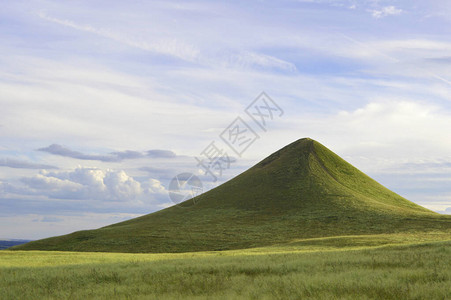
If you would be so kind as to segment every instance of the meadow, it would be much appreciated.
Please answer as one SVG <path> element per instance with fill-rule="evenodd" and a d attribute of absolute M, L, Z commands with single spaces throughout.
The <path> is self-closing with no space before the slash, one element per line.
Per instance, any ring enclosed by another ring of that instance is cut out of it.
<path fill-rule="evenodd" d="M 451 297 L 451 216 L 437 214 L 411 202 L 385 188 L 315 141 L 308 139 L 302 139 L 283 148 L 228 182 L 189 201 L 140 217 L 94 230 L 81 231 L 28 243 L 0 253 L 0 299 L 446 299 Z"/>
<path fill-rule="evenodd" d="M 86 252 L 18 251 L 0 251 L 0 299 L 195 299 L 389 299 L 451 299 L 451 236 L 445 232 L 424 234 L 391 234 L 321 238 L 299 240 L 286 244 L 242 250 L 147 254 Z"/>

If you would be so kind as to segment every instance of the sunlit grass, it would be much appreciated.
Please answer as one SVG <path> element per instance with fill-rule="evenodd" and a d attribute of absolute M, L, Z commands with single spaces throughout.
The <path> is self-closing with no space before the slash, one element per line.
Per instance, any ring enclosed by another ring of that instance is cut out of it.
<path fill-rule="evenodd" d="M 404 233 L 400 234 L 388 234 L 344 236 L 317 238 L 294 240 L 290 243 L 239 250 L 215 251 L 190 252 L 186 253 L 166 253 L 144 254 L 119 253 L 77 252 L 53 251 L 0 251 L 0 267 L 20 267 L 22 266 L 33 267 L 84 264 L 118 262 L 153 261 L 172 259 L 181 259 L 197 257 L 225 256 L 248 255 L 264 255 L 268 254 L 325 251 L 354 250 L 367 249 L 371 247 L 378 247 L 411 244 L 417 244 L 426 242 L 451 240 L 451 233 L 437 232 L 409 234 Z"/>
<path fill-rule="evenodd" d="M 27 251 L 0 251 L 0 299 L 76 299 L 89 298 L 112 299 L 297 299 L 303 298 L 328 299 L 444 299 L 451 295 L 451 241 L 431 241 L 447 236 L 437 236 L 430 238 L 430 242 L 418 242 L 428 237 L 422 236 L 379 235 L 375 236 L 330 238 L 299 241 L 292 244 L 245 250 L 167 254 L 133 254 Z"/>

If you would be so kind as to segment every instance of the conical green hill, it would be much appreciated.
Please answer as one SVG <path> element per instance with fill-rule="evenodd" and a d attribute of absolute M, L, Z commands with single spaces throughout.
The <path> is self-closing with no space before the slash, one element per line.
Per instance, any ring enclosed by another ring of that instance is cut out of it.
<path fill-rule="evenodd" d="M 194 199 L 172 207 L 134 219 L 95 230 L 76 232 L 68 235 L 41 240 L 16 247 L 15 249 L 28 250 L 105 251 L 112 252 L 181 252 L 207 250 L 237 249 L 285 243 L 304 238 L 359 234 L 367 234 L 445 230 L 451 229 L 451 218 L 428 210 L 407 200 L 384 187 L 361 172 L 319 143 L 311 139 L 305 138 L 297 141 L 274 153 L 253 167 L 238 176 L 216 188 Z"/>

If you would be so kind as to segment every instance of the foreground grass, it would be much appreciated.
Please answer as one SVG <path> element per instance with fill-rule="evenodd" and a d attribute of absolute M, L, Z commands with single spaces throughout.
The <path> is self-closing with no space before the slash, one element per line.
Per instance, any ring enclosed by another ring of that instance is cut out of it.
<path fill-rule="evenodd" d="M 304 240 L 288 245 L 237 251 L 208 252 L 169 254 L 134 254 L 0 251 L 0 299 L 79 299 L 83 298 L 118 299 L 256 299 L 302 299 L 306 298 L 329 299 L 446 299 L 451 297 L 451 241 L 432 241 L 411 244 L 415 239 L 401 236 L 377 235 L 379 236 L 348 237 Z M 428 237 L 416 237 L 417 242 Z M 411 243 L 402 245 L 397 243 Z"/>

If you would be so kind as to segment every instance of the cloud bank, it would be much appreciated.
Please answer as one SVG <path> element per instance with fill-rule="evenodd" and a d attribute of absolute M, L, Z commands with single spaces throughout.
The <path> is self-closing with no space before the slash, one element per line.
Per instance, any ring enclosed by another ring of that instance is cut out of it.
<path fill-rule="evenodd" d="M 37 194 L 45 195 L 53 199 L 90 200 L 97 201 L 114 201 L 133 202 L 143 195 L 156 193 L 161 194 L 165 191 L 157 179 L 150 179 L 145 182 L 139 182 L 122 170 L 118 171 L 114 170 L 104 170 L 93 168 L 78 168 L 72 171 L 49 172 L 43 171 L 35 176 L 22 178 L 21 180 L 26 186 Z"/>

